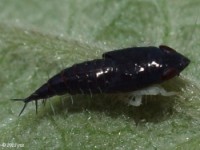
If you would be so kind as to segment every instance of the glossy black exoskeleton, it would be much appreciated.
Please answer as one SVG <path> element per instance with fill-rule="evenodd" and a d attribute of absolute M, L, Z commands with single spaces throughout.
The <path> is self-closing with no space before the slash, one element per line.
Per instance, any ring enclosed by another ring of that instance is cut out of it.
<path fill-rule="evenodd" d="M 62 95 L 67 93 L 72 94 L 84 94 L 109 93 L 128 92 L 138 90 L 149 86 L 154 84 L 158 84 L 164 81 L 172 78 L 177 75 L 190 63 L 189 59 L 167 46 L 162 45 L 158 47 L 135 47 L 117 50 L 112 51 L 104 53 L 102 59 L 97 59 L 77 64 L 63 70 L 59 73 L 50 79 L 32 94 L 28 97 L 24 99 L 13 99 L 16 100 L 23 101 L 26 103 L 20 113 L 21 114 L 24 110 L 27 105 L 27 103 L 34 100 L 36 103 L 36 110 L 37 108 L 37 100 L 41 99 L 45 99 L 57 95 Z"/>

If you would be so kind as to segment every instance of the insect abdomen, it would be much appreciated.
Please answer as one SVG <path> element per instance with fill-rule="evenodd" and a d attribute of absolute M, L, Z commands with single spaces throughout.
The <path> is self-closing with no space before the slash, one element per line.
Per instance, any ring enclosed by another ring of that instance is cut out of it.
<path fill-rule="evenodd" d="M 117 70 L 115 65 L 113 61 L 112 60 L 98 59 L 97 60 L 89 61 L 78 64 L 76 64 L 71 67 L 64 70 L 59 74 L 50 79 L 48 82 L 51 86 L 56 92 L 56 95 L 61 95 L 66 93 L 75 94 L 79 94 L 77 93 L 83 94 L 96 93 L 100 93 L 104 91 L 111 80 L 112 77 L 113 79 L 113 74 L 115 74 Z"/>

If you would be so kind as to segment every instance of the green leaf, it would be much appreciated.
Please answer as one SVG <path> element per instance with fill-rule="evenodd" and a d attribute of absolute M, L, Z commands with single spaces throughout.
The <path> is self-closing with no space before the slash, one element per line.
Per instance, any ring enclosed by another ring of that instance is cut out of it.
<path fill-rule="evenodd" d="M 15 147 L 24 147 L 24 149 L 177 149 L 198 149 L 199 145 L 200 129 L 200 101 L 199 84 L 200 70 L 199 72 L 200 42 L 199 10 L 200 2 L 197 0 L 190 1 L 182 0 L 173 1 L 157 0 L 151 1 L 145 0 L 141 1 L 125 0 L 121 1 L 107 0 L 87 0 L 83 1 L 79 0 L 60 0 L 56 1 L 26 0 L 15 1 L 7 0 L 2 0 L 0 6 L 0 98 L 0 148 Z M 153 45 L 157 46 L 160 44 L 165 44 L 170 46 L 191 59 L 191 63 L 186 70 L 182 72 L 181 76 L 163 84 L 166 89 L 170 91 L 179 91 L 178 96 L 170 97 L 157 96 L 153 97 L 148 96 L 144 98 L 143 105 L 139 107 L 133 107 L 127 106 L 123 101 L 126 95 L 122 94 L 110 95 L 95 95 L 73 96 L 67 95 L 59 97 L 50 98 L 44 108 L 40 102 L 38 115 L 35 114 L 35 105 L 30 102 L 21 117 L 17 117 L 24 103 L 9 101 L 13 98 L 25 98 L 52 76 L 61 70 L 76 63 L 97 58 L 101 58 L 102 53 L 109 50 L 132 46 L 144 46 Z"/>

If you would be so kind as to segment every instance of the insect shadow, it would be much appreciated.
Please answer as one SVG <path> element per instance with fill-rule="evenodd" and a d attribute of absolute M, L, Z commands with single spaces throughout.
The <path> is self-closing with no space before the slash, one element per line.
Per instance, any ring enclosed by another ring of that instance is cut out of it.
<path fill-rule="evenodd" d="M 164 97 L 159 95 L 155 96 L 144 96 L 143 98 L 142 105 L 138 107 L 128 106 L 128 104 L 124 102 L 124 98 L 127 94 L 102 94 L 92 95 L 92 97 L 88 95 L 77 95 L 72 97 L 66 96 L 61 99 L 54 102 L 48 102 L 50 107 L 45 107 L 43 113 L 48 113 L 48 115 L 57 115 L 64 114 L 65 117 L 69 115 L 69 114 L 89 112 L 97 112 L 102 113 L 113 118 L 118 118 L 116 117 L 124 116 L 129 119 L 134 121 L 136 124 L 144 122 L 152 122 L 156 123 L 161 122 L 168 119 L 173 115 L 177 113 L 176 106 L 184 100 L 178 95 L 182 95 L 183 89 L 185 89 L 189 83 L 183 79 L 179 78 L 175 78 L 163 85 L 164 87 L 177 92 L 177 96 Z M 48 116 L 43 114 L 39 116 L 41 117 Z M 42 108 L 38 110 L 40 114 Z"/>

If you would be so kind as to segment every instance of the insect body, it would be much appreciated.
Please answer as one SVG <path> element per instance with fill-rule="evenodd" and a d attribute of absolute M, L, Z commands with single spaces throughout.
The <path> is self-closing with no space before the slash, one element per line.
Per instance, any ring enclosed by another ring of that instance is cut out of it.
<path fill-rule="evenodd" d="M 158 47 L 137 47 L 129 48 L 107 52 L 102 55 L 103 59 L 97 59 L 77 64 L 63 70 L 59 73 L 55 75 L 28 97 L 24 99 L 13 99 L 16 100 L 23 101 L 25 104 L 23 108 L 20 113 L 21 114 L 24 110 L 27 105 L 27 103 L 34 100 L 36 103 L 36 111 L 37 109 L 37 101 L 40 99 L 45 99 L 57 95 L 62 95 L 68 93 L 73 95 L 76 94 L 87 94 L 108 93 L 129 92 L 134 91 L 148 87 L 155 84 L 158 84 L 164 81 L 172 78 L 177 75 L 190 63 L 189 59 L 167 46 L 162 45 Z"/>

